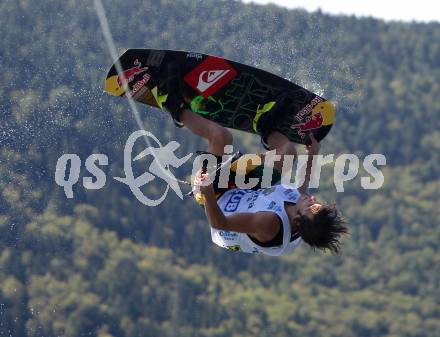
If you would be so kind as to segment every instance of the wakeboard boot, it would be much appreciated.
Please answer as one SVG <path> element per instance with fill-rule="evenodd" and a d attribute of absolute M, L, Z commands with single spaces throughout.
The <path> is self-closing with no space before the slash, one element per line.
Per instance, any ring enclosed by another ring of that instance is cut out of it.
<path fill-rule="evenodd" d="M 270 150 L 267 140 L 268 136 L 274 131 L 279 130 L 279 126 L 286 116 L 287 116 L 292 103 L 287 94 L 281 94 L 274 102 L 270 102 L 265 104 L 270 106 L 269 110 L 262 112 L 257 122 L 255 127 L 255 131 L 259 134 L 261 138 L 261 142 L 263 146 L 266 150 Z"/>
<path fill-rule="evenodd" d="M 182 93 L 183 92 L 182 88 L 180 68 L 176 62 L 170 62 L 167 67 L 167 80 L 166 84 L 167 94 L 167 99 L 164 105 L 167 110 L 170 114 L 176 126 L 180 128 L 184 126 L 180 118 L 182 111 L 190 108 L 188 104 L 184 101 Z"/>

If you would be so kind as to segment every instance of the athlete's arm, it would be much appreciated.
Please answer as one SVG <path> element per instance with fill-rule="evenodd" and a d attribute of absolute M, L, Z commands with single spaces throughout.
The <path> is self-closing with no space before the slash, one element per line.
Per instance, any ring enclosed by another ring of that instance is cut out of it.
<path fill-rule="evenodd" d="M 320 145 L 311 132 L 309 132 L 309 136 L 311 141 L 311 145 L 306 145 L 306 149 L 308 153 L 308 159 L 306 165 L 306 171 L 304 183 L 298 188 L 299 193 L 302 194 L 306 194 L 308 191 L 312 170 L 313 162 L 313 157 L 318 154 L 320 149 Z"/>
<path fill-rule="evenodd" d="M 219 207 L 215 195 L 214 190 L 208 188 L 204 190 L 205 204 L 205 212 L 208 220 L 211 226 L 216 229 L 245 233 L 255 236 L 258 239 L 269 240 L 274 237 L 279 229 L 279 226 L 275 226 L 273 225 L 279 223 L 278 217 L 275 213 L 269 212 L 245 213 L 239 213 L 225 216 Z"/>
<path fill-rule="evenodd" d="M 208 180 L 208 174 L 204 173 L 199 173 L 195 178 L 194 183 L 200 190 L 204 197 L 205 212 L 208 220 L 212 228 L 249 234 L 261 241 L 267 241 L 273 238 L 279 230 L 280 222 L 279 218 L 275 213 L 269 212 L 245 213 L 239 213 L 225 216 L 219 206 L 218 206 L 216 197 L 212 183 L 206 186 L 202 183 Z"/>

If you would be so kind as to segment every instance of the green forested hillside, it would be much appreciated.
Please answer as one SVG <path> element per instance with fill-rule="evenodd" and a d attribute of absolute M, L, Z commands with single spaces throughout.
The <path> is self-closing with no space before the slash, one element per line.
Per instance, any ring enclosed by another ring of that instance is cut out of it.
<path fill-rule="evenodd" d="M 140 204 L 127 187 L 111 178 L 123 175 L 123 151 L 126 138 L 138 128 L 126 102 L 101 92 L 106 71 L 112 63 L 91 1 L 4 1 L 0 3 L 0 239 L 0 336 L 234 336 L 440 336 L 440 274 L 438 210 L 440 206 L 439 152 L 440 148 L 440 24 L 395 23 L 286 10 L 273 6 L 245 5 L 235 1 L 133 0 L 126 5 L 114 0 L 103 1 L 118 51 L 136 47 L 182 49 L 220 55 L 274 72 L 337 102 L 336 124 L 322 146 L 322 154 L 354 153 L 362 157 L 374 152 L 386 155 L 385 184 L 380 190 L 362 190 L 359 177 L 345 184 L 345 193 L 337 193 L 333 181 L 333 165 L 326 165 L 318 197 L 337 202 L 350 223 L 350 235 L 344 241 L 343 253 L 338 257 L 311 251 L 304 245 L 288 257 L 274 258 L 232 253 L 213 246 L 202 210 L 193 201 L 170 194 L 161 206 L 148 208 Z M 54 179 L 57 159 L 64 153 L 77 153 L 83 161 L 92 153 L 105 153 L 109 159 L 106 188 L 96 191 L 85 190 L 80 183 L 74 187 L 74 199 L 67 199 Z M 174 139 L 181 143 L 181 156 L 205 146 L 184 130 L 176 130 L 166 114 L 141 107 L 145 128 L 157 135 L 164 144 Z M 244 152 L 259 149 L 258 138 L 237 133 L 236 145 Z M 174 172 L 182 178 L 189 172 L 189 167 Z M 164 187 L 152 184 L 151 194 Z"/>

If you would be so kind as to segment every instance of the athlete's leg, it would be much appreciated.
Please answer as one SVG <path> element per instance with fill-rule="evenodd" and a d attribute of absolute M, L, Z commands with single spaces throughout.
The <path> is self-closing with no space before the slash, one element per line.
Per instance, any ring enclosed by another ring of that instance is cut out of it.
<path fill-rule="evenodd" d="M 205 138 L 208 142 L 208 151 L 217 156 L 222 156 L 224 153 L 224 147 L 227 145 L 232 145 L 232 135 L 229 130 L 222 126 L 197 114 L 187 108 L 181 111 L 179 118 L 182 123 L 194 134 L 201 137 Z"/>
<path fill-rule="evenodd" d="M 267 138 L 267 144 L 270 150 L 276 150 L 276 154 L 282 156 L 280 161 L 274 162 L 274 168 L 281 174 L 284 160 L 284 155 L 292 155 L 296 157 L 297 153 L 295 145 L 284 135 L 278 131 L 272 131 Z"/>
<path fill-rule="evenodd" d="M 185 101 L 182 89 L 183 84 L 180 69 L 176 62 L 171 62 L 167 67 L 168 76 L 167 83 L 167 89 L 168 95 L 165 106 L 170 113 L 175 123 L 179 127 L 186 126 L 193 133 L 208 140 L 208 151 L 218 156 L 222 156 L 224 152 L 224 146 L 232 144 L 232 134 L 225 128 L 214 122 L 204 118 L 190 110 L 188 106 L 188 102 Z"/>

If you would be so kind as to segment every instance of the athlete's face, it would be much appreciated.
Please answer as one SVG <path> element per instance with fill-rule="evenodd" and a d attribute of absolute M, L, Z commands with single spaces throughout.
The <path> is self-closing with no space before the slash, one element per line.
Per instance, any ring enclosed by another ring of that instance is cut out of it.
<path fill-rule="evenodd" d="M 297 210 L 300 215 L 308 217 L 309 219 L 313 219 L 314 215 L 316 214 L 322 209 L 323 205 L 316 201 L 315 197 L 307 194 L 303 194 L 297 202 Z"/>

